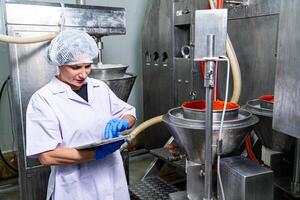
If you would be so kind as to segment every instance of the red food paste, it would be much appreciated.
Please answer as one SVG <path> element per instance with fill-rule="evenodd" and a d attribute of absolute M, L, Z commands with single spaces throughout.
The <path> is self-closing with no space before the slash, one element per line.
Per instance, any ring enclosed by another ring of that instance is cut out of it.
<path fill-rule="evenodd" d="M 196 100 L 198 101 L 184 102 L 182 105 L 182 107 L 187 108 L 199 110 L 205 110 L 205 101 L 203 100 Z M 213 104 L 213 110 L 223 110 L 225 101 L 214 101 Z M 226 110 L 237 109 L 240 107 L 239 104 L 231 102 L 227 102 Z"/>
<path fill-rule="evenodd" d="M 259 99 L 266 102 L 270 103 L 274 103 L 274 96 L 272 95 L 262 95 L 264 96 L 260 96 Z"/>

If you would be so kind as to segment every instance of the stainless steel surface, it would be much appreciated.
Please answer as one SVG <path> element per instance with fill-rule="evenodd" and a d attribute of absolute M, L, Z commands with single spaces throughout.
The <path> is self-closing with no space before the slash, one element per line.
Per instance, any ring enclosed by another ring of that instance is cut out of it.
<path fill-rule="evenodd" d="M 92 76 L 101 80 L 106 80 L 114 78 L 120 78 L 124 76 L 126 71 L 128 67 L 128 65 L 116 64 L 104 64 L 96 65 L 92 64 L 92 69 L 91 76 Z"/>
<path fill-rule="evenodd" d="M 296 146 L 294 156 L 294 162 L 293 179 L 291 185 L 291 191 L 295 193 L 300 193 L 300 139 L 297 139 L 296 142 Z"/>
<path fill-rule="evenodd" d="M 183 108 L 183 116 L 186 118 L 190 119 L 205 120 L 205 110 L 202 110 L 189 108 L 182 106 Z M 232 109 L 227 109 L 225 113 L 224 118 L 226 120 L 232 120 L 237 118 L 238 116 L 240 106 L 236 108 Z M 220 121 L 222 117 L 222 110 L 213 110 L 212 114 L 213 120 L 214 121 Z"/>
<path fill-rule="evenodd" d="M 187 192 L 187 196 L 189 200 L 203 200 L 204 196 L 205 198 L 207 194 L 205 190 L 206 189 L 207 191 L 207 188 L 205 186 L 205 175 L 204 171 L 206 170 L 206 166 L 196 163 L 187 160 L 186 163 L 187 189 L 186 187 Z M 208 196 L 211 197 L 212 193 Z M 211 182 L 210 185 L 211 186 L 212 186 Z M 212 192 L 211 190 L 208 192 Z"/>
<path fill-rule="evenodd" d="M 300 60 L 299 56 L 300 46 L 300 38 L 299 34 L 300 28 L 298 13 L 297 9 L 300 5 L 300 2 L 296 0 L 291 0 L 289 1 L 283 1 L 281 8 L 280 20 L 279 21 L 278 55 L 276 69 L 275 95 L 276 99 L 274 106 L 273 127 L 276 130 L 288 135 L 298 138 L 300 138 L 300 120 L 299 113 L 300 105 L 298 102 L 300 95 L 300 75 L 299 64 Z"/>
<path fill-rule="evenodd" d="M 204 198 L 210 200 L 212 196 L 212 161 L 212 143 L 213 117 L 212 113 L 213 99 L 213 89 L 215 85 L 214 78 L 215 80 L 215 63 L 213 60 L 205 61 L 204 88 L 205 87 L 206 94 L 205 123 L 205 166 L 204 189 Z M 216 38 L 214 34 L 205 34 L 201 37 L 206 36 L 206 56 L 210 58 L 214 57 L 217 49 L 216 44 Z M 197 28 L 196 31 L 196 36 L 195 38 L 199 37 L 201 33 L 197 33 Z M 212 22 L 212 27 L 216 27 L 218 25 Z M 197 21 L 197 11 L 196 12 L 196 23 Z M 199 184 L 199 188 L 203 187 Z M 214 17 L 215 15 L 208 14 Z M 195 48 L 195 52 L 198 50 Z M 189 191 L 187 191 L 187 192 L 189 196 Z"/>
<path fill-rule="evenodd" d="M 274 94 L 275 72 L 276 66 L 277 44 L 279 13 L 280 0 L 251 0 L 250 6 L 241 8 L 228 10 L 228 33 L 230 37 L 238 59 L 240 67 L 242 82 L 242 89 L 239 104 L 245 104 L 250 99 L 254 99 L 265 94 Z M 226 77 L 225 78 L 226 70 L 225 64 L 221 63 L 219 70 L 219 83 L 225 83 Z M 225 86 L 220 84 L 219 85 L 219 93 L 221 97 L 224 97 L 225 91 Z M 229 95 L 231 97 L 231 91 Z"/>
<path fill-rule="evenodd" d="M 272 128 L 273 109 L 261 108 L 260 101 L 261 100 L 255 99 L 253 100 L 248 101 L 245 108 L 251 112 L 255 115 L 259 117 L 259 123 L 257 123 L 254 127 L 255 132 L 264 146 L 273 150 L 282 152 L 287 153 L 293 153 L 294 151 L 295 138 L 291 137 L 273 129 Z"/>
<path fill-rule="evenodd" d="M 145 173 L 141 179 L 141 180 L 145 180 L 144 179 L 152 174 L 155 174 L 153 173 L 159 171 L 157 170 L 159 165 L 161 165 L 161 163 L 159 159 L 158 158 L 154 158 L 153 160 L 145 171 Z M 170 137 L 169 139 L 164 146 L 165 147 L 169 144 L 173 143 L 174 139 L 174 137 Z M 152 151 L 153 150 L 149 151 L 152 152 L 154 154 Z M 169 154 L 169 151 L 168 152 Z"/>
<path fill-rule="evenodd" d="M 174 76 L 173 53 L 172 45 L 174 36 L 171 30 L 172 24 L 172 1 L 160 0 L 150 0 L 145 14 L 143 32 L 143 48 L 142 52 L 143 58 L 143 88 L 144 110 L 144 120 L 166 113 L 175 104 L 174 91 L 175 84 L 173 81 Z M 170 137 L 169 132 L 163 124 L 159 124 L 149 128 L 141 138 L 141 143 L 144 144 L 145 148 L 149 149 L 162 147 Z"/>
<path fill-rule="evenodd" d="M 168 199 L 168 194 L 171 193 L 179 191 L 176 187 L 168 183 L 164 180 L 156 176 L 152 176 L 145 179 L 133 185 L 129 185 L 129 189 L 131 196 L 133 199 L 144 200 L 150 200 L 148 199 L 155 200 L 164 200 Z"/>
<path fill-rule="evenodd" d="M 94 65 L 95 68 L 96 66 L 96 68 L 101 66 L 102 64 L 103 56 L 102 52 L 103 54 L 103 45 L 104 47 L 102 40 L 101 42 L 101 37 L 96 37 L 96 39 L 98 50 L 98 61 L 97 65 Z"/>
<path fill-rule="evenodd" d="M 247 18 L 256 17 L 262 17 L 270 15 L 278 15 L 280 11 L 280 8 L 281 0 L 243 0 L 243 2 L 249 3 L 244 5 L 236 7 L 230 7 L 230 5 L 226 3 L 228 1 L 224 1 L 224 7 L 229 8 L 228 12 L 231 19 Z"/>
<path fill-rule="evenodd" d="M 273 103 L 268 102 L 260 100 L 260 106 L 261 108 L 272 109 L 273 111 Z"/>
<path fill-rule="evenodd" d="M 30 98 L 33 93 L 50 81 L 53 76 L 57 73 L 57 68 L 49 65 L 46 58 L 46 49 L 50 42 L 43 42 L 27 45 L 10 44 L 9 49 L 11 69 L 13 112 L 17 145 L 18 149 L 19 177 L 21 200 L 34 200 L 45 199 L 49 173 L 49 167 L 41 166 L 37 159 L 27 158 L 25 151 L 26 146 L 25 127 L 25 115 L 27 106 Z M 59 30 L 58 22 L 61 15 L 61 11 L 60 4 L 38 3 L 37 2 L 23 3 L 10 1 L 5 3 L 6 11 L 6 23 L 8 35 L 20 37 L 30 37 L 44 35 Z M 125 10 L 122 8 L 116 8 L 74 5 L 66 5 L 65 13 L 66 22 L 65 29 L 73 28 L 85 30 L 95 35 L 120 34 L 125 34 L 125 23 L 124 19 Z M 102 23 L 100 27 L 98 23 Z"/>
<path fill-rule="evenodd" d="M 180 192 L 170 193 L 169 196 L 169 200 L 188 200 L 187 196 L 187 192 L 185 191 L 178 191 Z"/>
<path fill-rule="evenodd" d="M 104 81 L 117 96 L 121 99 L 126 102 L 128 99 L 133 86 L 137 75 L 129 73 L 126 73 L 126 69 L 128 68 L 128 65 L 116 64 L 118 65 L 106 64 L 96 65 L 92 65 L 92 71 L 90 75 L 89 74 L 90 77 Z"/>
<path fill-rule="evenodd" d="M 205 121 L 198 120 L 186 119 L 183 116 L 183 112 L 182 108 L 174 108 L 168 111 L 168 113 L 163 116 L 163 120 L 168 127 L 171 133 L 174 137 L 176 142 L 181 146 L 186 153 L 188 159 L 194 162 L 201 164 L 205 164 Z M 224 131 L 223 142 L 222 155 L 228 155 L 235 152 L 241 145 L 244 140 L 247 133 L 250 133 L 254 125 L 258 122 L 258 118 L 254 116 L 248 111 L 241 109 L 240 108 L 238 118 L 234 120 L 224 120 L 223 131 Z M 213 146 L 215 147 L 219 132 L 220 125 L 220 121 L 213 121 L 213 131 L 212 135 L 213 139 Z M 215 162 L 216 154 L 216 150 L 217 149 L 213 148 L 212 158 Z"/>
<path fill-rule="evenodd" d="M 292 192 L 291 187 L 291 178 L 289 177 L 283 177 L 279 178 L 275 178 L 274 182 L 274 186 L 275 186 L 284 192 L 281 193 L 285 194 L 289 194 L 287 195 L 291 196 L 292 200 L 296 199 L 296 200 L 300 198 L 300 193 L 296 193 Z M 276 200 L 282 200 L 282 198 L 276 198 Z"/>
<path fill-rule="evenodd" d="M 183 47 L 182 45 L 181 52 L 182 56 L 187 59 L 190 58 L 190 53 L 191 49 L 190 46 L 186 45 L 184 45 Z"/>
<path fill-rule="evenodd" d="M 193 62 L 195 38 L 194 31 L 195 10 L 200 9 L 207 9 L 207 1 L 183 0 L 174 2 L 163 0 L 149 0 L 149 5 L 145 15 L 143 41 L 143 76 L 144 80 L 143 84 L 144 94 L 144 120 L 166 112 L 170 108 L 181 105 L 182 102 L 190 100 L 194 97 L 197 99 L 204 99 L 205 95 L 202 78 L 200 74 L 199 66 L 198 62 Z M 230 36 L 238 58 L 241 70 L 242 82 L 242 91 L 239 103 L 244 105 L 249 99 L 253 99 L 264 94 L 274 94 L 274 88 L 278 28 L 280 5 L 281 0 L 251 0 L 249 6 L 235 9 L 229 9 L 228 14 L 229 19 L 227 25 L 229 37 Z M 158 143 L 161 148 L 169 135 L 163 127 L 159 126 L 157 127 L 151 127 L 149 132 L 150 138 L 144 143 L 152 143 L 148 146 L 156 146 L 159 132 L 163 141 Z M 225 81 L 226 67 L 222 62 L 219 68 L 219 96 L 221 100 L 224 97 L 225 89 L 224 85 Z M 191 46 L 191 53 L 189 59 L 184 58 L 181 53 L 181 48 L 185 45 Z M 163 51 L 168 54 L 167 64 L 164 65 L 161 60 Z M 153 54 L 157 52 L 159 56 L 157 65 L 155 65 Z M 189 95 L 196 90 L 196 96 Z"/>
<path fill-rule="evenodd" d="M 239 156 L 222 158 L 220 163 L 221 167 L 220 170 L 224 188 L 225 196 L 226 200 L 273 200 L 273 172 L 269 169 L 257 164 L 249 159 Z"/>
<path fill-rule="evenodd" d="M 46 25 L 55 27 L 57 32 L 59 29 L 58 22 L 59 24 L 62 12 L 64 12 L 65 20 L 65 27 L 69 27 L 78 28 L 97 35 L 126 34 L 125 19 L 125 9 L 123 8 L 104 7 L 96 6 L 87 6 L 71 4 L 65 4 L 64 10 L 59 3 L 53 3 L 23 2 L 17 1 L 15 2 L 6 2 L 6 9 L 7 13 L 15 13 L 7 15 L 7 21 L 9 24 L 22 25 L 42 26 Z M 48 16 L 51 12 L 51 17 Z"/>
<path fill-rule="evenodd" d="M 127 102 L 128 99 L 132 88 L 136 79 L 137 75 L 129 73 L 127 73 L 122 77 L 109 79 L 105 79 L 103 80 L 118 97 L 124 101 Z"/>
<path fill-rule="evenodd" d="M 46 191 L 48 182 L 49 168 L 47 167 L 42 167 L 31 173 L 30 173 L 29 169 L 40 165 L 37 159 L 30 159 L 26 157 L 25 148 L 25 143 L 26 139 L 25 134 L 25 116 L 27 105 L 32 94 L 35 91 L 50 81 L 56 72 L 56 68 L 48 64 L 44 56 L 46 53 L 47 42 L 28 45 L 21 45 L 11 44 L 9 45 L 11 66 L 12 94 L 14 117 L 14 121 L 18 151 L 20 195 L 22 200 L 29 200 L 46 199 Z M 41 34 L 41 32 L 31 30 L 30 32 L 20 31 L 15 31 L 15 27 L 8 26 L 8 32 L 12 35 L 17 35 L 25 37 Z M 42 33 L 47 33 L 45 28 Z M 34 192 L 28 192 L 30 191 L 36 191 Z"/>
<path fill-rule="evenodd" d="M 208 44 L 206 36 L 209 35 L 215 35 L 214 55 L 213 56 L 217 57 L 226 55 L 226 48 L 225 43 L 226 45 L 227 29 L 227 9 L 216 9 L 212 10 L 197 10 L 195 14 L 195 39 L 194 60 L 196 61 L 203 60 L 203 58 L 208 56 Z"/>
<path fill-rule="evenodd" d="M 86 4 L 86 0 L 76 0 L 76 3 L 81 5 L 85 5 Z"/>

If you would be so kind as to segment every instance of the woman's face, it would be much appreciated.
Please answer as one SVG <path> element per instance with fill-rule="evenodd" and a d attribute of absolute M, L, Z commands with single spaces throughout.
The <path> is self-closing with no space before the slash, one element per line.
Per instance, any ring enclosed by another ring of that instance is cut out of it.
<path fill-rule="evenodd" d="M 58 79 L 68 84 L 73 89 L 71 90 L 76 90 L 80 89 L 88 75 L 90 74 L 91 70 L 91 64 L 78 64 L 74 65 L 65 65 L 59 66 L 60 71 L 59 72 Z"/>

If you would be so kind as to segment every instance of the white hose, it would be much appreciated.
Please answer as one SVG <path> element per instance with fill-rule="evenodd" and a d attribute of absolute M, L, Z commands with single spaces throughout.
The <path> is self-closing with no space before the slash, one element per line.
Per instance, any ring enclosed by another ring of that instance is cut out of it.
<path fill-rule="evenodd" d="M 151 126 L 161 122 L 163 121 L 162 119 L 163 115 L 159 115 L 161 116 L 157 116 L 150 119 L 142 123 L 138 126 L 130 133 L 128 141 L 130 142 L 131 141 L 139 134 L 144 130 Z M 121 149 L 123 149 L 127 147 L 128 145 L 128 143 L 126 143 L 122 145 Z"/>
<path fill-rule="evenodd" d="M 230 66 L 229 59 L 226 57 L 224 57 L 227 63 L 227 67 L 226 84 L 225 95 L 223 111 L 222 112 L 221 122 L 220 126 L 219 133 L 218 141 L 222 141 L 223 137 L 223 127 L 225 115 L 226 108 L 227 106 L 228 98 L 229 82 Z M 218 155 L 217 160 L 217 174 L 221 191 L 222 196 L 222 200 L 225 200 L 225 195 L 222 181 L 220 171 L 220 155 Z"/>
<path fill-rule="evenodd" d="M 20 37 L 7 36 L 7 35 L 0 34 L 0 42 L 12 43 L 19 44 L 23 44 L 38 43 L 40 42 L 52 40 L 54 38 L 59 34 L 59 32 L 55 32 L 53 33 L 41 36 L 31 37 L 24 38 Z"/>
<path fill-rule="evenodd" d="M 230 101 L 236 103 L 238 103 L 240 97 L 241 91 L 242 82 L 241 79 L 241 74 L 239 65 L 238 60 L 236 56 L 235 52 L 230 39 L 229 35 L 227 33 L 226 48 L 226 49 L 229 61 L 230 61 L 231 68 L 233 80 L 233 93 Z"/>

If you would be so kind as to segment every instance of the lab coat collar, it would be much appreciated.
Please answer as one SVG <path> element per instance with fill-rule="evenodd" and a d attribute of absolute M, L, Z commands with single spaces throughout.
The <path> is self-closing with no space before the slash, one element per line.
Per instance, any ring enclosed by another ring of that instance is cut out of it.
<path fill-rule="evenodd" d="M 52 91 L 53 95 L 59 94 L 62 93 L 66 93 L 68 98 L 75 100 L 80 102 L 87 103 L 87 102 L 74 92 L 69 85 L 61 81 L 56 77 L 52 77 L 54 78 L 51 80 Z M 95 88 L 99 87 L 100 85 L 98 81 L 93 81 L 95 80 L 88 77 L 87 77 L 85 81 L 88 85 L 88 97 L 89 103 L 93 103 L 92 102 L 94 99 L 95 98 L 94 89 Z"/>

